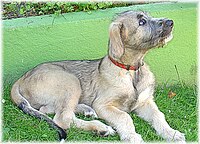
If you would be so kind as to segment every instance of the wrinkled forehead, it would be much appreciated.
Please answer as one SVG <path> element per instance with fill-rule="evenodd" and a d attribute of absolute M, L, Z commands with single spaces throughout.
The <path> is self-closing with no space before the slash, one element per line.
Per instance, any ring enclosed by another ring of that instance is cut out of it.
<path fill-rule="evenodd" d="M 126 19 L 135 19 L 146 18 L 146 19 L 151 17 L 147 12 L 141 11 L 133 11 L 129 10 L 131 11 L 125 11 L 117 14 L 117 15 L 114 19 L 113 21 L 118 21 Z"/>

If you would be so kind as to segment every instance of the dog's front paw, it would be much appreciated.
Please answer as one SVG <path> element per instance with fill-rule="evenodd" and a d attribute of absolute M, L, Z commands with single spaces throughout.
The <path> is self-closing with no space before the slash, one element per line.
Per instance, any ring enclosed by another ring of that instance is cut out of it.
<path fill-rule="evenodd" d="M 143 144 L 144 142 L 140 134 L 134 133 L 136 134 L 133 134 L 129 136 L 122 136 L 122 139 L 123 141 L 135 144 Z"/>
<path fill-rule="evenodd" d="M 131 143 L 136 144 L 143 144 L 144 142 L 141 136 L 141 135 L 136 133 L 134 136 L 134 138 L 133 136 L 130 140 Z"/>
<path fill-rule="evenodd" d="M 182 144 L 187 143 L 185 141 L 185 137 L 183 133 L 179 132 L 178 130 L 174 130 L 173 134 L 174 132 L 174 135 L 172 141 L 180 142 Z"/>
<path fill-rule="evenodd" d="M 168 132 L 167 141 L 172 141 L 182 144 L 186 144 L 185 139 L 185 138 L 184 134 L 178 131 L 179 130 L 173 130 L 173 129 L 169 131 L 168 130 L 167 134 Z"/>

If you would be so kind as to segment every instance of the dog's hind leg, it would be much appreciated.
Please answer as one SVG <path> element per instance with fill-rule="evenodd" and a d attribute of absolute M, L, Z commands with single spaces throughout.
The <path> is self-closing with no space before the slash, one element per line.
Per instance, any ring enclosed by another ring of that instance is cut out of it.
<path fill-rule="evenodd" d="M 45 114 L 53 114 L 54 113 L 54 109 L 48 105 L 40 107 L 39 111 Z"/>
<path fill-rule="evenodd" d="M 64 129 L 66 129 L 70 128 L 70 125 L 73 121 L 73 116 L 76 114 L 74 113 L 76 108 L 78 104 L 79 96 L 80 98 L 81 91 L 80 86 L 78 89 L 78 86 L 76 91 L 69 91 L 69 89 L 67 94 L 66 92 L 66 98 L 63 99 L 62 103 L 60 103 L 60 106 L 57 110 L 56 108 L 54 119 L 53 117 L 54 122 Z"/>
<path fill-rule="evenodd" d="M 58 125 L 64 129 L 66 129 L 70 128 L 70 124 L 72 123 L 74 112 L 72 111 L 66 110 L 61 111 L 63 112 L 58 112 L 60 111 L 56 112 L 56 113 L 53 119 L 54 122 Z"/>
<path fill-rule="evenodd" d="M 86 116 L 87 117 L 92 117 L 97 118 L 98 117 L 95 111 L 89 106 L 85 104 L 78 104 L 75 111 L 76 114 L 82 114 Z"/>
<path fill-rule="evenodd" d="M 49 117 L 43 113 L 32 107 L 30 104 L 24 97 L 21 93 L 19 89 L 19 81 L 17 81 L 13 86 L 12 90 L 11 91 L 11 97 L 12 99 L 23 112 L 32 116 L 34 116 L 38 118 L 39 119 L 45 120 L 46 122 L 58 131 L 60 140 L 62 141 L 67 138 L 65 137 L 67 136 L 65 131 L 60 127 Z"/>
<path fill-rule="evenodd" d="M 115 133 L 115 131 L 111 128 L 113 127 L 108 126 L 101 122 L 97 120 L 87 121 L 86 121 L 79 119 L 74 115 L 73 119 L 73 123 L 74 123 L 76 127 L 87 131 L 93 131 L 97 133 L 98 135 L 103 136 L 114 135 Z"/>

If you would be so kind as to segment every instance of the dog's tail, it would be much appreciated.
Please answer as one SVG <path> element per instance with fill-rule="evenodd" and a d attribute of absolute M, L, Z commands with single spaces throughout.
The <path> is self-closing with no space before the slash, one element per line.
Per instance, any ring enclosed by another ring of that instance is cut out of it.
<path fill-rule="evenodd" d="M 21 80 L 18 80 L 13 86 L 11 92 L 11 97 L 13 102 L 17 104 L 17 105 L 23 112 L 32 116 L 36 117 L 41 120 L 45 120 L 48 124 L 58 131 L 59 135 L 59 139 L 62 141 L 66 139 L 67 135 L 65 131 L 54 122 L 51 118 L 37 110 L 32 107 L 31 107 L 30 103 L 26 100 L 20 92 L 19 87 L 19 81 Z"/>

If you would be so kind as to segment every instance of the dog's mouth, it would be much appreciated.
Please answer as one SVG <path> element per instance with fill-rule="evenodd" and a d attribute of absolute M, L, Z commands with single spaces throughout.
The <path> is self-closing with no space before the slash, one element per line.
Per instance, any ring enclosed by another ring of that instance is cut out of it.
<path fill-rule="evenodd" d="M 162 27 L 162 31 L 159 36 L 160 38 L 158 43 L 158 47 L 162 47 L 168 43 L 166 42 L 168 42 L 173 38 L 172 33 L 172 31 L 174 23 L 172 20 L 165 19 L 167 20 L 164 20 L 162 24 L 163 24 Z"/>
<path fill-rule="evenodd" d="M 171 28 L 167 30 L 163 30 L 163 31 L 160 36 L 159 42 L 158 43 L 158 47 L 162 47 L 168 43 L 168 42 L 172 40 L 173 37 L 172 32 L 172 28 Z"/>

